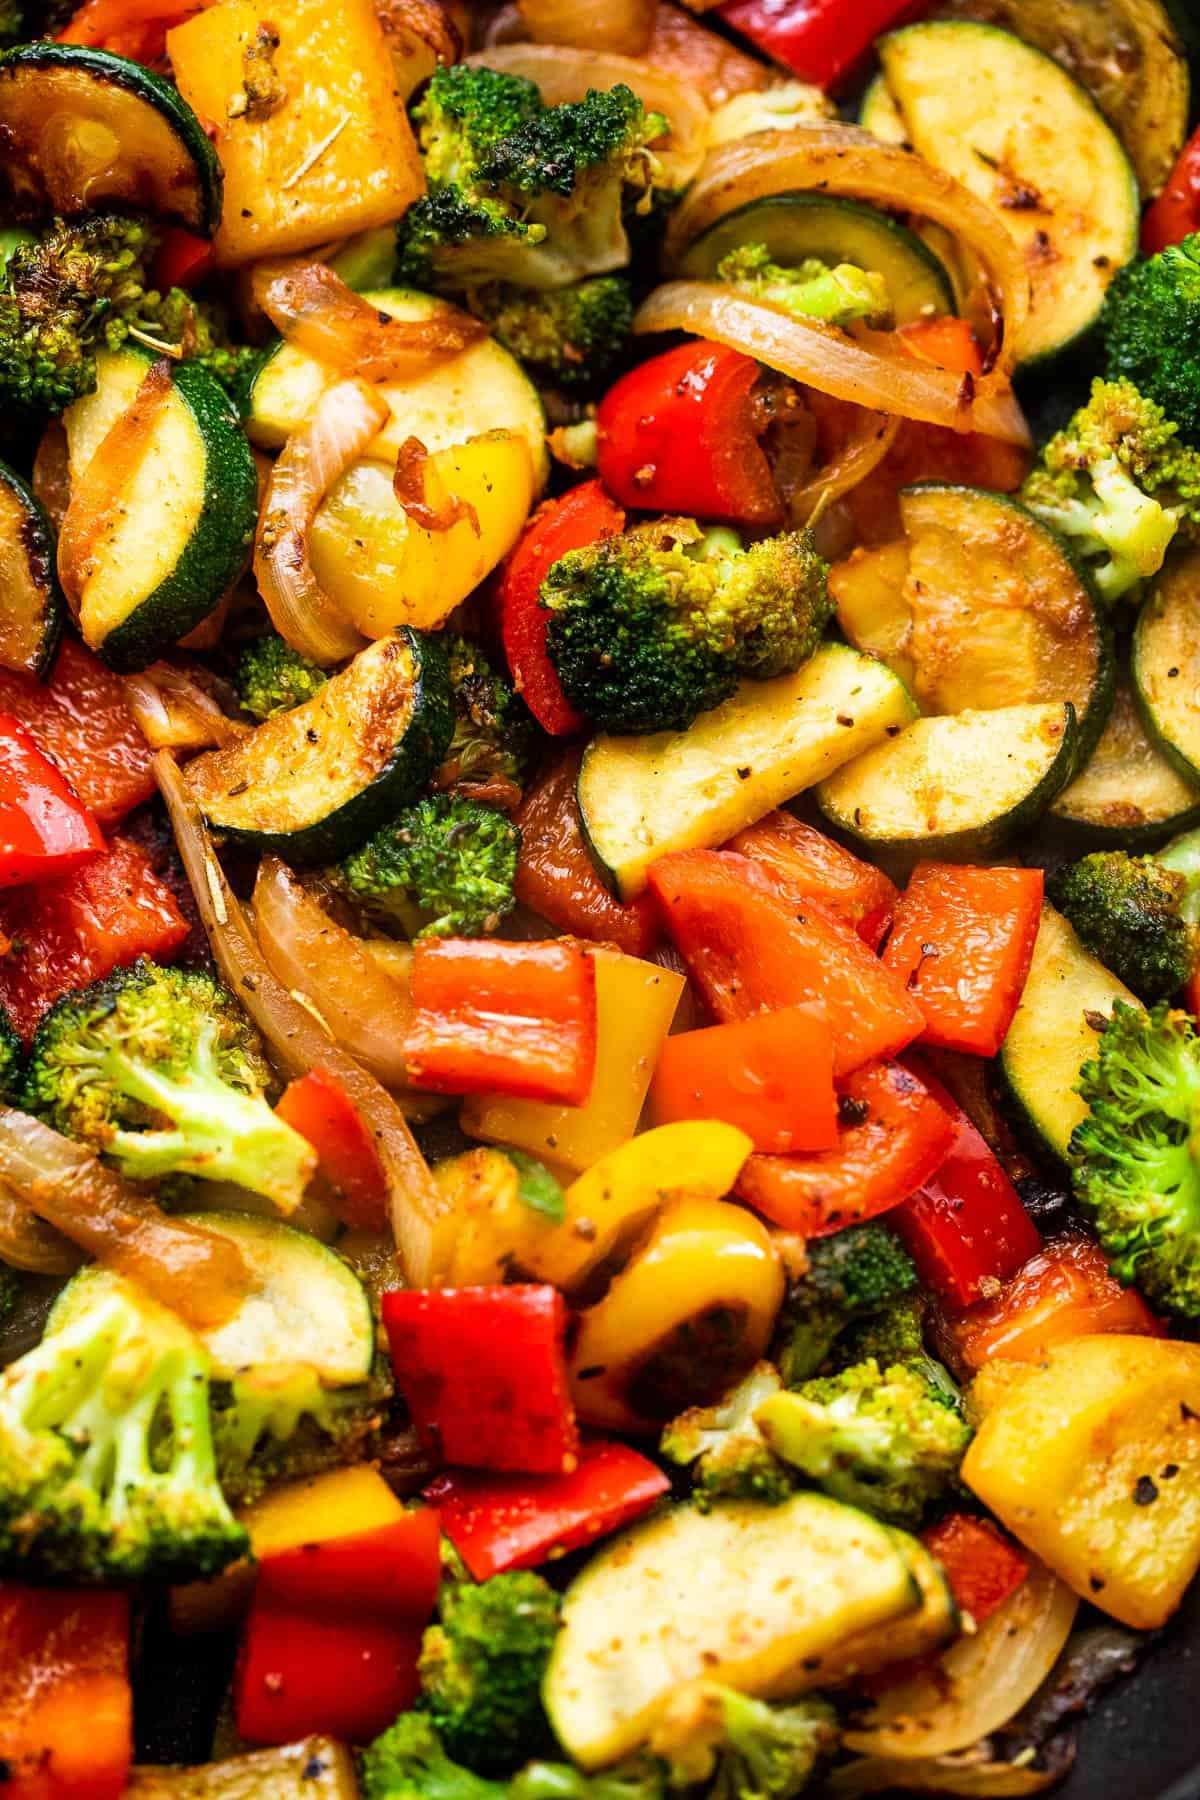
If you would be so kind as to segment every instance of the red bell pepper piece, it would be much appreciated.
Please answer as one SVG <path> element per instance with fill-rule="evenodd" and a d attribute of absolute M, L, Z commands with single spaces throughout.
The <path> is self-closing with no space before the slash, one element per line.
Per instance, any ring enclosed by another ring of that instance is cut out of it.
<path fill-rule="evenodd" d="M 154 873 L 144 852 L 133 844 L 117 838 L 102 855 L 63 879 L 0 895 L 0 932 L 5 942 L 0 961 L 0 998 L 19 1033 L 28 1039 L 45 1011 L 62 995 L 146 956 L 167 961 L 186 940 L 190 928 L 167 885 Z"/>
<path fill-rule="evenodd" d="M 179 226 L 172 226 L 165 229 L 153 266 L 153 286 L 163 293 L 174 287 L 193 287 L 211 273 L 214 265 L 214 254 L 211 242 Z"/>
<path fill-rule="evenodd" d="M 439 1514 L 429 1507 L 409 1511 L 391 1522 L 362 1531 L 265 1552 L 259 1562 L 258 1589 L 272 1604 L 310 1613 L 332 1612 L 357 1616 L 363 1613 L 420 1627 L 428 1622 L 436 1603 L 441 1573 Z"/>
<path fill-rule="evenodd" d="M 57 41 L 98 47 L 146 65 L 161 63 L 166 59 L 165 39 L 167 30 L 192 17 L 202 8 L 203 0 L 86 0 L 58 35 Z"/>
<path fill-rule="evenodd" d="M 792 909 L 802 910 L 805 902 L 814 899 L 849 925 L 876 951 L 892 917 L 899 891 L 885 874 L 784 810 L 774 810 L 730 840 L 725 849 L 750 858 L 769 876 L 776 890 Z"/>
<path fill-rule="evenodd" d="M 775 525 L 782 521 L 783 506 L 758 437 L 762 428 L 751 395 L 760 370 L 754 359 L 722 344 L 693 341 L 661 354 L 627 373 L 606 393 L 597 411 L 598 471 L 605 486 L 623 506 L 749 525 Z"/>
<path fill-rule="evenodd" d="M 607 496 L 599 480 L 584 483 L 538 509 L 503 568 L 498 597 L 500 635 L 514 684 L 543 730 L 554 736 L 570 736 L 584 729 L 586 722 L 567 699 L 545 646 L 549 614 L 539 603 L 539 590 L 550 567 L 570 551 L 587 547 L 624 529 L 624 511 Z"/>
<path fill-rule="evenodd" d="M 656 1124 L 699 1119 L 720 1119 L 747 1132 L 759 1152 L 783 1153 L 829 1149 L 838 1143 L 838 1106 L 833 1081 L 833 1041 L 823 1006 L 809 1004 L 756 1015 L 750 1019 L 670 1036 L 662 1046 L 651 1087 L 651 1105 Z"/>
<path fill-rule="evenodd" d="M 897 1053 L 921 1032 L 924 1017 L 899 980 L 879 962 L 856 933 L 815 901 L 803 901 L 803 910 L 788 905 L 756 863 L 729 852 L 697 850 L 668 854 L 651 865 L 648 879 L 666 927 L 687 964 L 689 974 L 718 1020 L 728 1022 L 814 1000 L 824 1003 L 833 1037 L 835 1077 Z"/>
<path fill-rule="evenodd" d="M 900 341 L 911 354 L 942 369 L 979 378 L 984 374 L 982 350 L 967 320 L 947 315 L 939 316 L 916 320 L 899 328 L 898 335 Z"/>
<path fill-rule="evenodd" d="M 48 680 L 44 683 L 26 675 L 0 669 L 0 711 L 14 715 L 31 733 L 43 751 L 65 775 L 80 800 L 104 827 L 114 825 L 133 807 L 148 799 L 155 791 L 149 749 L 127 705 L 120 680 L 74 638 L 66 637 L 60 646 Z"/>
<path fill-rule="evenodd" d="M 45 1589 L 6 1583 L 0 1586 L 0 1782 L 6 1800 L 119 1800 L 125 1789 L 133 1754 L 132 1697 L 129 1675 L 129 1597 L 124 1592 Z"/>
<path fill-rule="evenodd" d="M 318 1732 L 363 1745 L 379 1734 L 416 1700 L 419 1689 L 417 1667 L 422 1626 L 372 1615 L 314 1612 L 275 1599 L 258 1586 L 246 1620 L 234 1682 L 235 1719 L 240 1737 L 255 1745 L 285 1744 Z"/>
<path fill-rule="evenodd" d="M 404 1054 L 415 1086 L 455 1094 L 496 1091 L 522 1097 L 582 1104 L 591 1088 L 596 1054 L 595 966 L 585 949 L 568 941 L 520 943 L 491 940 L 445 939 L 415 944 L 410 982 L 412 1013 Z"/>
<path fill-rule="evenodd" d="M 317 1152 L 320 1168 L 340 1197 L 339 1215 L 353 1230 L 384 1231 L 387 1227 L 387 1182 L 371 1133 L 337 1078 L 319 1067 L 289 1084 L 276 1107 L 277 1114 L 302 1135 Z"/>
<path fill-rule="evenodd" d="M 651 899 L 644 895 L 629 903 L 620 903 L 601 882 L 582 835 L 575 789 L 582 752 L 573 747 L 528 790 L 514 820 L 522 835 L 514 888 L 518 901 L 559 929 L 592 941 L 610 943 L 632 956 L 647 957 L 658 936 L 657 912 Z"/>
<path fill-rule="evenodd" d="M 861 1068 L 839 1084 L 842 1127 L 837 1148 L 805 1155 L 781 1156 L 751 1155 L 743 1166 L 735 1188 L 738 1196 L 775 1224 L 806 1237 L 820 1237 L 895 1209 L 936 1171 L 954 1142 L 954 1123 L 916 1076 L 896 1063 Z"/>
<path fill-rule="evenodd" d="M 530 1568 L 616 1531 L 647 1510 L 670 1490 L 670 1481 L 654 1463 L 625 1444 L 613 1441 L 590 1441 L 580 1447 L 578 1467 L 571 1473 L 538 1477 L 496 1476 L 457 1470 L 440 1475 L 423 1492 L 439 1510 L 443 1530 L 459 1552 L 472 1576 L 480 1582 L 506 1570 Z"/>
<path fill-rule="evenodd" d="M 82 805 L 61 773 L 43 754 L 26 728 L 13 716 L 0 713 L 0 887 L 13 887 L 65 876 L 104 851 L 104 839 L 92 814 Z"/>
<path fill-rule="evenodd" d="M 994 1055 L 1003 1043 L 1026 981 L 1039 926 L 1043 897 L 1043 874 L 1036 869 L 974 867 L 929 863 L 918 866 L 897 905 L 892 930 L 883 953 L 883 963 L 901 979 L 925 1016 L 924 1042 L 984 1056 Z"/>
<path fill-rule="evenodd" d="M 952 1319 L 943 1318 L 939 1329 L 955 1365 L 965 1375 L 974 1373 L 995 1357 L 1025 1362 L 1039 1359 L 1049 1348 L 1078 1336 L 1096 1334 L 1165 1335 L 1165 1327 L 1134 1289 L 1122 1287 L 1111 1271 L 1100 1247 L 1088 1238 L 1073 1234 L 1053 1239 L 1026 1261 L 994 1296 L 980 1301 Z"/>
<path fill-rule="evenodd" d="M 579 1444 L 565 1361 L 566 1307 L 561 1295 L 549 1285 L 518 1284 L 455 1289 L 390 1291 L 383 1296 L 382 1307 L 396 1379 L 407 1400 L 416 1430 L 428 1449 L 451 1464 L 536 1474 L 564 1474 L 577 1467 Z"/>
<path fill-rule="evenodd" d="M 912 1066 L 924 1086 L 945 1109 L 954 1127 L 954 1140 L 944 1161 L 894 1213 L 889 1220 L 908 1248 L 924 1286 L 956 1307 L 971 1305 L 994 1284 L 1011 1275 L 1041 1248 L 1041 1237 L 1011 1181 L 983 1137 L 925 1065 L 913 1057 Z"/>
<path fill-rule="evenodd" d="M 1030 1572 L 1030 1560 L 993 1522 L 962 1513 L 951 1513 L 921 1532 L 921 1540 L 943 1566 L 957 1607 L 979 1626 L 1017 1590 Z"/>
<path fill-rule="evenodd" d="M 748 38 L 761 51 L 805 81 L 824 88 L 833 87 L 858 64 L 880 33 L 923 14 L 928 3 L 914 5 L 914 0 L 727 0 L 717 8 L 717 17 Z"/>
<path fill-rule="evenodd" d="M 1144 255 L 1153 255 L 1175 244 L 1200 229 L 1200 127 L 1183 148 L 1163 189 L 1143 216 L 1141 235 L 1141 248 Z"/>

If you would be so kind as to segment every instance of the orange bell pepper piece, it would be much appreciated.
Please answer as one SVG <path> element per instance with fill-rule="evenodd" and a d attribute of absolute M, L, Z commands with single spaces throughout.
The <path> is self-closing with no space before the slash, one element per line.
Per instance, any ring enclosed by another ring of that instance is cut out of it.
<path fill-rule="evenodd" d="M 132 1760 L 132 1696 L 129 1678 L 129 1598 L 124 1592 L 46 1589 L 0 1583 L 0 1752 L 5 1800 L 120 1800 Z"/>
<path fill-rule="evenodd" d="M 656 1124 L 667 1124 L 683 1120 L 717 1119 L 746 1131 L 757 1151 L 781 1153 L 830 1149 L 838 1142 L 838 1107 L 833 1082 L 833 1046 L 827 1018 L 820 1005 L 802 1005 L 668 1038 L 662 1048 L 649 1095 Z"/>

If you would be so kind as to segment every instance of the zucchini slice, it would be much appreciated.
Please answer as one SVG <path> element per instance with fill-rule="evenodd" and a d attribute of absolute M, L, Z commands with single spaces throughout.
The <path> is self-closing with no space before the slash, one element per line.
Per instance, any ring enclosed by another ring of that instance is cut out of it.
<path fill-rule="evenodd" d="M 714 279 L 723 257 L 745 244 L 763 244 L 775 262 L 791 267 L 815 257 L 832 266 L 844 262 L 885 277 L 897 326 L 931 315 L 957 312 L 953 283 L 939 260 L 912 231 L 868 204 L 810 193 L 794 193 L 754 200 L 723 216 L 690 245 L 679 266 L 684 278 Z"/>
<path fill-rule="evenodd" d="M 614 1538 L 573 1581 L 565 1597 L 562 1623 L 545 1677 L 543 1697 L 554 1732 L 569 1756 L 587 1769 L 609 1763 L 647 1740 L 672 1694 L 698 1678 L 712 1679 L 751 1693 L 772 1693 L 810 1657 L 821 1657 L 860 1634 L 907 1617 L 920 1605 L 920 1592 L 897 1534 L 863 1513 L 818 1494 L 802 1493 L 777 1506 L 734 1500 L 703 1514 L 690 1505 L 673 1506 Z"/>
<path fill-rule="evenodd" d="M 1094 325 L 1112 274 L 1136 255 L 1141 212 L 1137 181 L 1118 138 L 1086 90 L 1051 58 L 1006 31 L 966 20 L 920 22 L 882 38 L 878 49 L 890 95 L 903 121 L 904 140 L 995 208 L 1023 252 L 1031 283 L 1031 309 L 1019 351 L 1027 364 L 1065 349 Z"/>
<path fill-rule="evenodd" d="M 1098 1028 L 1118 1000 L 1137 1006 L 1135 995 L 1083 948 L 1069 922 L 1047 902 L 1043 910 L 1031 965 L 1021 999 L 998 1058 L 998 1066 L 1020 1122 L 1041 1148 L 1065 1164 L 1074 1127 L 1086 1116 L 1086 1109 L 1076 1090 L 1082 1066 L 1096 1055 Z"/>
<path fill-rule="evenodd" d="M 494 430 L 504 430 L 527 438 L 539 490 L 547 479 L 546 419 L 537 391 L 515 359 L 491 338 L 485 338 L 448 362 L 437 365 L 428 374 L 402 382 L 381 384 L 380 391 L 392 416 L 364 454 L 367 459 L 394 465 L 401 445 L 409 436 L 418 437 L 430 454 Z M 337 373 L 301 350 L 280 342 L 260 364 L 250 392 L 247 431 L 252 441 L 266 449 L 279 449 L 288 437 L 308 423 L 325 388 L 338 379 Z M 385 288 L 366 291 L 364 298 L 390 317 L 413 321 L 431 316 L 446 302 L 408 289 Z"/>
<path fill-rule="evenodd" d="M 274 849 L 291 861 L 306 863 L 334 860 L 356 847 L 421 792 L 448 749 L 453 729 L 448 666 L 439 640 L 404 629 L 370 644 L 304 704 L 271 718 L 239 742 L 194 758 L 184 776 L 209 825 L 229 838 L 260 850 Z"/>
<path fill-rule="evenodd" d="M 0 668 L 40 677 L 48 667 L 58 642 L 64 616 L 64 603 L 57 577 L 54 535 L 47 514 L 26 483 L 4 464 L 0 462 Z"/>
<path fill-rule="evenodd" d="M 153 422 L 149 441 L 96 550 L 80 599 L 79 624 L 84 640 L 118 673 L 142 668 L 175 644 L 210 613 L 243 568 L 257 521 L 257 482 L 252 454 L 232 404 L 218 382 L 201 365 L 185 361 L 172 365 L 172 387 Z M 72 479 L 79 479 L 116 419 L 132 404 L 153 356 L 137 344 L 97 355 L 97 391 L 75 402 L 64 414 Z"/>
<path fill-rule="evenodd" d="M 1068 779 L 1075 762 L 1075 717 L 1070 703 L 1049 702 L 917 719 L 893 740 L 881 744 L 839 770 L 817 788 L 818 805 L 833 825 L 864 846 L 889 873 L 903 874 L 918 860 L 968 861 L 986 859 L 1039 817 Z"/>
<path fill-rule="evenodd" d="M 859 111 L 859 124 L 883 142 L 905 146 L 909 144 L 905 121 L 896 102 L 893 98 L 884 73 L 878 73 L 863 94 Z"/>
<path fill-rule="evenodd" d="M 916 709 L 902 684 L 883 664 L 844 645 L 824 644 L 796 673 L 760 682 L 744 680 L 729 700 L 707 712 L 685 731 L 621 737 L 598 736 L 584 752 L 577 785 L 582 828 L 602 878 L 625 901 L 644 890 L 649 863 L 672 850 L 713 847 L 912 721 Z"/>
<path fill-rule="evenodd" d="M 888 1667 L 937 1652 L 961 1630 L 962 1620 L 945 1569 L 919 1540 L 895 1529 L 893 1536 L 908 1563 L 922 1599 L 917 1610 L 898 1620 L 863 1632 L 837 1646 L 825 1657 L 810 1657 L 780 1685 L 780 1694 L 787 1697 L 808 1689 L 843 1686 Z"/>
<path fill-rule="evenodd" d="M 1180 774 L 1152 742 L 1141 720 L 1129 681 L 1121 675 L 1106 726 L 1085 766 L 1057 798 L 1050 809 L 1050 819 L 1093 843 L 1148 846 L 1200 822 L 1200 787 Z"/>
<path fill-rule="evenodd" d="M 1134 633 L 1131 662 L 1136 701 L 1151 737 L 1171 764 L 1192 781 L 1200 780 L 1200 550 L 1193 551 L 1170 567 L 1142 605 Z"/>
<path fill-rule="evenodd" d="M 0 138 L 3 142 L 2 178 L 19 213 L 53 212 L 69 216 L 108 206 L 139 210 L 174 219 L 195 233 L 210 237 L 220 220 L 222 187 L 219 160 L 197 116 L 170 82 L 132 61 L 97 48 L 42 40 L 16 47 L 0 56 Z"/>

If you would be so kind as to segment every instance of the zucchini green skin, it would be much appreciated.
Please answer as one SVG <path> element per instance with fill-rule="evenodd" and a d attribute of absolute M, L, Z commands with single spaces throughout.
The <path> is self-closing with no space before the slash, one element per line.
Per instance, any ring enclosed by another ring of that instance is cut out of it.
<path fill-rule="evenodd" d="M 32 674 L 40 678 L 47 672 L 59 643 L 66 614 L 65 602 L 57 575 L 55 535 L 47 513 L 30 488 L 10 467 L 0 461 L 0 483 L 24 514 L 20 548 L 30 575 L 30 587 L 37 590 L 41 603 L 38 617 L 28 619 L 31 639 L 36 638 L 36 647 L 18 669 L 15 663 L 6 664 L 17 672 Z"/>
<path fill-rule="evenodd" d="M 1200 822 L 1200 788 L 1188 782 L 1168 760 L 1147 733 L 1129 681 L 1119 678 L 1112 711 L 1091 757 L 1053 803 L 1047 820 L 1058 840 L 1081 850 L 1109 847 L 1151 849 Z"/>
<path fill-rule="evenodd" d="M 1194 624 L 1200 592 L 1200 551 L 1194 550 L 1162 574 L 1140 610 L 1132 638 L 1131 667 L 1135 702 L 1150 738 L 1170 764 L 1188 780 L 1200 783 L 1200 720 L 1190 699 L 1200 661 L 1200 625 Z M 1165 683 L 1175 681 L 1181 690 L 1177 699 Z"/>
<path fill-rule="evenodd" d="M 186 212 L 177 213 L 181 223 L 202 236 L 212 236 L 221 220 L 223 179 L 219 158 L 197 115 L 170 82 L 136 62 L 95 47 L 41 40 L 17 46 L 0 55 L 0 119 L 3 115 L 3 86 L 24 71 L 67 69 L 124 89 L 155 111 L 166 121 L 188 156 L 195 170 L 194 200 Z"/>

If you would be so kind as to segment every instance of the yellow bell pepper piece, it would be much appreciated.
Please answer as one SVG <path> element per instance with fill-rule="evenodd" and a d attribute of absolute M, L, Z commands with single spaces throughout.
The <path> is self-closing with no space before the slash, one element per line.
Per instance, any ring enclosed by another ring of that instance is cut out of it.
<path fill-rule="evenodd" d="M 437 1164 L 432 1171 L 434 1183 L 450 1208 L 454 1228 L 445 1237 L 445 1252 L 431 1276 L 435 1285 L 456 1287 L 497 1284 L 528 1272 L 538 1242 L 560 1229 L 555 1220 L 529 1206 L 520 1196 L 520 1176 L 514 1163 L 500 1151 L 481 1146 Z"/>
<path fill-rule="evenodd" d="M 1200 1564 L 1200 1345 L 1138 1336 L 1093 1335 L 1057 1346 L 1018 1380 L 988 1384 L 973 1400 L 988 1407 L 961 1468 L 962 1479 L 1006 1526 L 1079 1595 L 1134 1629 L 1157 1629 L 1172 1614 Z"/>
<path fill-rule="evenodd" d="M 594 1079 L 588 1101 L 578 1108 L 495 1095 L 469 1096 L 460 1113 L 461 1128 L 470 1136 L 515 1146 L 583 1172 L 632 1137 L 636 1130 L 653 1071 L 684 988 L 684 978 L 676 972 L 615 951 L 596 949 L 597 1048 Z"/>
<path fill-rule="evenodd" d="M 569 1371 L 576 1410 L 584 1423 L 635 1433 L 656 1433 L 664 1422 L 687 1407 L 712 1402 L 763 1356 L 782 1302 L 785 1280 L 777 1251 L 765 1226 L 744 1208 L 724 1200 L 688 1196 L 662 1210 L 644 1246 L 597 1304 L 581 1313 Z"/>

